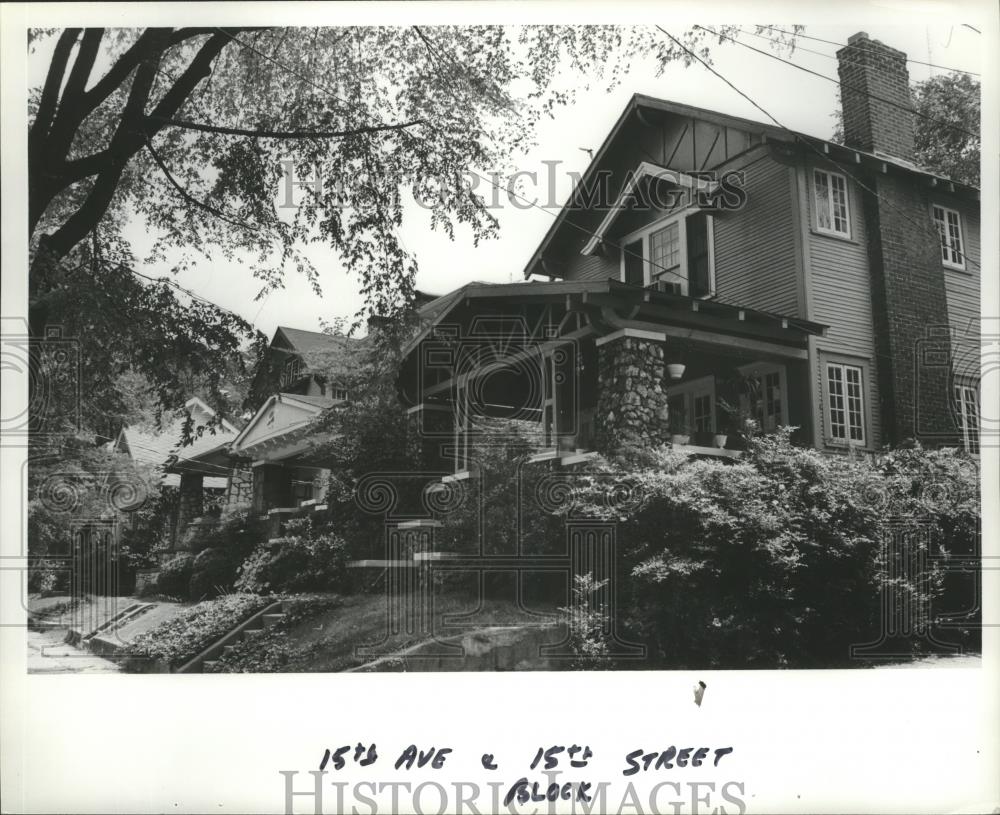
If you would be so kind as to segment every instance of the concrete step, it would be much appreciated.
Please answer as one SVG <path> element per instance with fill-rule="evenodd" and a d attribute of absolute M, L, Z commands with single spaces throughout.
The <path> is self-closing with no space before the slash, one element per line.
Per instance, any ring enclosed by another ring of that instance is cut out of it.
<path fill-rule="evenodd" d="M 211 660 L 205 661 L 202 665 L 203 671 L 208 671 L 214 668 L 218 664 L 218 660 Z"/>
<path fill-rule="evenodd" d="M 223 656 L 225 656 L 231 653 L 236 649 L 236 645 L 225 645 L 222 650 Z"/>
<path fill-rule="evenodd" d="M 256 638 L 264 633 L 264 628 L 253 628 L 251 629 L 244 629 L 242 632 L 242 638 L 245 640 L 250 640 Z"/>

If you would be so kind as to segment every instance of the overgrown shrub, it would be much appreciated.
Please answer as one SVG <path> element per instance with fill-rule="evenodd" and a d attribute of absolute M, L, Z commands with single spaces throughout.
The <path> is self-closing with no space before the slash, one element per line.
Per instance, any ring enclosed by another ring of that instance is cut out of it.
<path fill-rule="evenodd" d="M 182 553 L 176 555 L 162 564 L 156 583 L 156 591 L 162 595 L 186 599 L 189 595 L 189 587 L 193 570 L 194 557 L 189 553 Z"/>
<path fill-rule="evenodd" d="M 233 590 L 242 564 L 266 537 L 266 531 L 262 523 L 248 514 L 242 513 L 230 517 L 199 536 L 193 547 L 196 552 L 190 582 L 185 596 L 194 599 L 208 599 Z"/>
<path fill-rule="evenodd" d="M 282 542 L 275 545 L 266 544 L 259 546 L 242 564 L 236 584 L 237 590 L 257 593 L 276 592 L 333 591 L 342 588 L 346 581 L 347 547 L 345 541 L 312 516 L 288 521 Z"/>
<path fill-rule="evenodd" d="M 192 658 L 237 625 L 273 602 L 274 597 L 251 594 L 233 594 L 197 604 L 183 613 L 136 637 L 126 648 L 126 653 L 132 656 L 162 660 L 175 668 Z"/>
<path fill-rule="evenodd" d="M 953 450 L 901 450 L 869 458 L 828 455 L 790 445 L 787 432 L 750 438 L 745 457 L 735 465 L 714 461 L 689 461 L 664 449 L 632 456 L 632 466 L 603 462 L 576 482 L 572 512 L 618 522 L 618 612 L 630 633 L 646 641 L 652 663 L 675 667 L 818 667 L 850 664 L 849 646 L 877 640 L 881 631 L 882 590 L 893 573 L 892 589 L 906 596 L 912 608 L 939 608 L 947 601 L 942 563 L 956 554 L 975 553 L 979 518 L 977 471 L 972 458 Z M 923 573 L 910 575 L 885 563 L 884 540 L 903 535 L 914 557 L 926 559 Z M 628 485 L 632 503 L 612 500 L 615 482 Z M 919 637 L 907 641 L 919 648 Z"/>

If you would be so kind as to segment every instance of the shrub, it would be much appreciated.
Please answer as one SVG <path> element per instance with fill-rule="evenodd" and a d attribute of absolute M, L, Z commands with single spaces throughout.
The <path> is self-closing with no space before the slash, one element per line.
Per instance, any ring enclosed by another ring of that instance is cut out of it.
<path fill-rule="evenodd" d="M 262 593 L 272 591 L 294 592 L 311 591 L 331 591 L 344 586 L 346 578 L 347 547 L 343 539 L 311 518 L 290 520 L 286 525 L 286 534 L 280 544 L 259 546 L 242 564 L 236 584 L 237 590 Z"/>
<path fill-rule="evenodd" d="M 918 557 L 975 551 L 980 506 L 976 474 L 968 457 L 953 450 L 890 452 L 871 459 L 832 456 L 790 445 L 788 432 L 750 438 L 746 455 L 740 462 L 686 461 L 661 449 L 649 451 L 631 468 L 605 463 L 577 489 L 576 513 L 618 521 L 619 575 L 632 575 L 617 586 L 631 630 L 645 638 L 652 659 L 671 666 L 770 667 L 821 667 L 849 663 L 849 646 L 876 640 L 880 632 L 881 593 L 888 571 L 882 541 L 893 534 L 909 536 Z M 893 588 L 908 595 L 913 608 L 943 600 L 944 578 L 937 559 L 930 558 L 924 575 L 897 574 Z M 624 510 L 608 498 L 609 475 L 628 481 L 638 500 Z"/>
<path fill-rule="evenodd" d="M 248 594 L 234 594 L 197 604 L 183 613 L 138 636 L 126 647 L 125 652 L 132 656 L 162 660 L 175 668 L 192 658 L 243 621 L 275 601 L 273 597 Z"/>
<path fill-rule="evenodd" d="M 173 597 L 188 598 L 189 586 L 193 569 L 194 557 L 188 553 L 182 553 L 176 555 L 161 566 L 156 584 L 156 591 L 160 594 Z"/>

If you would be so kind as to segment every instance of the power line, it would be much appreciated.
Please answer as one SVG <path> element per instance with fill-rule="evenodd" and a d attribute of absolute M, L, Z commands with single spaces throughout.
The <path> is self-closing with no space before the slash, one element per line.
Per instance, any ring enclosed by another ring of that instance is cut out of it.
<path fill-rule="evenodd" d="M 810 149 L 825 161 L 831 160 L 829 156 L 825 155 L 806 139 L 780 122 L 769 112 L 748 95 L 741 90 L 699 56 L 686 47 L 663 27 L 656 25 L 657 28 L 679 47 L 725 83 L 738 94 L 766 116 L 778 127 L 792 136 L 797 141 Z M 905 218 L 921 230 L 927 229 L 928 225 L 914 219 L 904 210 L 881 196 L 865 184 L 855 175 L 840 163 L 836 162 L 846 175 L 852 178 L 860 187 L 883 203 L 894 209 Z M 981 265 L 961 251 L 962 257 L 979 269 Z M 935 227 L 935 236 L 939 238 Z"/>
<path fill-rule="evenodd" d="M 859 46 L 850 44 L 845 44 L 801 33 L 790 32 L 775 26 L 767 26 L 766 28 L 788 35 L 807 39 L 854 50 L 868 50 Z M 944 66 L 907 57 L 906 61 L 912 63 L 954 72 L 967 74 L 980 77 L 980 73 Z M 970 28 L 967 24 L 962 24 Z M 973 28 L 973 30 L 979 32 Z"/>
<path fill-rule="evenodd" d="M 743 47 L 835 84 L 846 90 L 856 92 L 936 124 L 975 138 L 980 138 L 979 134 L 930 116 L 914 108 L 868 92 L 864 89 L 857 86 L 847 84 L 777 55 L 756 47 L 724 34 L 702 26 L 696 26 L 720 38 L 729 40 Z"/>

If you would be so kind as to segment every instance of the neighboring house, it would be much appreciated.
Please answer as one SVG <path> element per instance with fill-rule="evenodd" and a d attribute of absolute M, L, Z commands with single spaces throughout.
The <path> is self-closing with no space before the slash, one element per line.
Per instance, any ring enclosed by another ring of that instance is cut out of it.
<path fill-rule="evenodd" d="M 324 495 L 329 473 L 314 451 L 328 437 L 310 430 L 311 421 L 325 409 L 348 400 L 349 394 L 342 380 L 325 372 L 348 371 L 366 340 L 283 327 L 278 328 L 260 364 L 251 389 L 253 403 L 260 406 L 231 444 L 229 453 L 236 463 L 233 480 L 241 485 L 241 492 L 230 496 L 230 503 L 248 504 L 257 514 L 272 510 L 296 508 L 304 503 L 320 503 Z"/>
<path fill-rule="evenodd" d="M 741 419 L 754 417 L 765 430 L 792 424 L 798 440 L 825 451 L 872 450 L 910 440 L 978 449 L 980 225 L 979 190 L 917 167 L 913 162 L 914 131 L 905 54 L 859 33 L 839 53 L 846 144 L 839 144 L 754 121 L 644 96 L 633 97 L 523 271 L 529 282 L 504 285 L 469 284 L 420 308 L 425 328 L 410 342 L 400 376 L 400 389 L 422 431 L 459 470 L 466 468 L 470 440 L 483 431 L 483 416 L 534 421 L 542 430 L 545 446 L 571 460 L 582 450 L 614 451 L 623 444 L 688 443 L 689 452 L 729 456 Z"/>
<path fill-rule="evenodd" d="M 229 484 L 230 465 L 225 452 L 239 431 L 227 420 L 217 421 L 215 411 L 196 396 L 185 402 L 184 408 L 159 430 L 130 427 L 123 428 L 111 445 L 112 450 L 137 463 L 150 466 L 160 473 L 160 482 L 165 491 L 176 493 L 177 510 L 172 517 L 165 544 L 168 549 L 175 548 L 189 523 L 207 513 L 221 508 L 225 501 Z M 182 445 L 184 426 L 190 413 L 193 432 L 197 434 L 199 428 L 207 428 L 188 445 Z"/>

